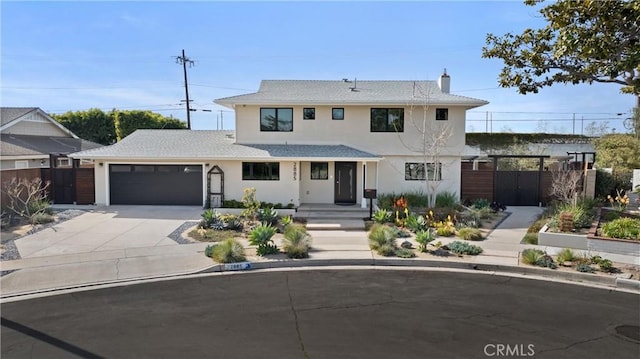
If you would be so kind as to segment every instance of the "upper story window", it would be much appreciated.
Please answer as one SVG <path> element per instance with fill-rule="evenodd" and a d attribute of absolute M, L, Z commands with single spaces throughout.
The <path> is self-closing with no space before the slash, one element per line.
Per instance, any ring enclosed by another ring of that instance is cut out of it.
<path fill-rule="evenodd" d="M 405 180 L 425 180 L 427 177 L 425 177 L 425 163 L 405 163 Z M 426 163 L 429 181 L 438 181 L 442 180 L 442 164 L 439 162 L 437 168 L 434 163 Z"/>
<path fill-rule="evenodd" d="M 332 108 L 332 120 L 344 120 L 344 108 Z"/>
<path fill-rule="evenodd" d="M 315 108 L 303 108 L 303 119 L 306 120 L 315 120 Z"/>
<path fill-rule="evenodd" d="M 448 120 L 448 109 L 446 108 L 436 108 L 436 120 L 439 120 L 444 121 Z"/>
<path fill-rule="evenodd" d="M 397 109 L 375 108 L 371 108 L 371 132 L 404 132 L 404 109 Z"/>
<path fill-rule="evenodd" d="M 279 162 L 242 162 L 242 180 L 279 180 Z"/>
<path fill-rule="evenodd" d="M 260 108 L 260 131 L 270 131 L 289 132 L 293 131 L 293 108 Z"/>

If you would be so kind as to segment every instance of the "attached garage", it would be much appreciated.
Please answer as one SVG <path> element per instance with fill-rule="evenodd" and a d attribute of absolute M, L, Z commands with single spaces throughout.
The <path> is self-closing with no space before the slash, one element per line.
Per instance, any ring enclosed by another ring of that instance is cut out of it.
<path fill-rule="evenodd" d="M 127 164 L 110 164 L 109 172 L 110 204 L 145 205 L 203 205 L 203 180 L 202 165 L 149 165 Z"/>

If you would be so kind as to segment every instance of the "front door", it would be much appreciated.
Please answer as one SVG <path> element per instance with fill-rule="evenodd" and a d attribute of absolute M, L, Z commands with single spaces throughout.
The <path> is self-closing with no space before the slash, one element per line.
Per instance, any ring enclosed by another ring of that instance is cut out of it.
<path fill-rule="evenodd" d="M 356 204 L 356 171 L 357 167 L 355 162 L 335 162 L 335 184 L 334 199 L 336 204 Z"/>

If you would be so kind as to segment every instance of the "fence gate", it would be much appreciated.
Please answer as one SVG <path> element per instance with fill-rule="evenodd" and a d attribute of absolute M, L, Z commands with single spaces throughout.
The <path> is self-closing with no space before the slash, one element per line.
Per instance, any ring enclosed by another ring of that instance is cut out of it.
<path fill-rule="evenodd" d="M 495 201 L 508 206 L 538 206 L 542 201 L 542 189 L 541 184 L 545 158 L 550 158 L 546 155 L 491 155 L 494 161 L 494 187 Z M 538 159 L 538 170 L 500 170 L 498 162 L 500 158 L 534 159 Z"/>

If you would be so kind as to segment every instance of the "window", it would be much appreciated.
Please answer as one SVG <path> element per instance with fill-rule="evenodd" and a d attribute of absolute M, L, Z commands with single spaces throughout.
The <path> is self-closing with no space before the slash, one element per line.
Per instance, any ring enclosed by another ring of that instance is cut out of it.
<path fill-rule="evenodd" d="M 143 173 L 155 172 L 155 166 L 151 165 L 134 165 L 134 172 L 139 172 L 137 173 L 145 172 Z"/>
<path fill-rule="evenodd" d="M 445 121 L 449 120 L 448 119 L 448 109 L 446 108 L 437 108 L 436 111 L 436 120 Z"/>
<path fill-rule="evenodd" d="M 311 162 L 311 174 L 310 179 L 313 180 L 327 180 L 328 178 L 328 163 L 326 162 Z"/>
<path fill-rule="evenodd" d="M 275 162 L 242 162 L 242 180 L 279 180 L 279 163 Z"/>
<path fill-rule="evenodd" d="M 71 167 L 71 159 L 64 157 L 66 158 L 57 158 L 57 167 Z"/>
<path fill-rule="evenodd" d="M 260 131 L 272 131 L 289 132 L 293 131 L 293 108 L 260 108 Z"/>
<path fill-rule="evenodd" d="M 303 119 L 306 120 L 315 120 L 315 108 L 303 108 Z"/>
<path fill-rule="evenodd" d="M 130 165 L 110 165 L 110 168 L 111 172 L 131 172 L 132 166 Z"/>
<path fill-rule="evenodd" d="M 27 160 L 16 160 L 14 164 L 15 169 L 18 169 L 29 168 L 29 164 Z"/>
<path fill-rule="evenodd" d="M 332 108 L 332 120 L 344 120 L 344 108 Z"/>
<path fill-rule="evenodd" d="M 424 163 L 405 163 L 405 180 L 425 180 L 425 176 Z M 434 163 L 427 163 L 428 176 L 429 180 L 434 181 L 438 181 L 442 180 L 442 164 L 438 162 L 437 171 L 437 177 L 436 174 L 436 167 Z"/>
<path fill-rule="evenodd" d="M 404 132 L 404 109 L 393 109 L 375 108 L 371 108 L 371 132 Z"/>

